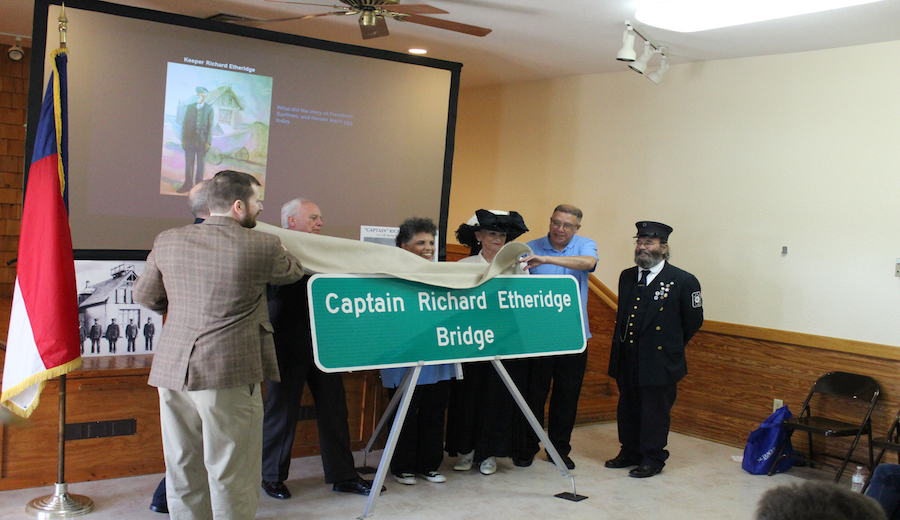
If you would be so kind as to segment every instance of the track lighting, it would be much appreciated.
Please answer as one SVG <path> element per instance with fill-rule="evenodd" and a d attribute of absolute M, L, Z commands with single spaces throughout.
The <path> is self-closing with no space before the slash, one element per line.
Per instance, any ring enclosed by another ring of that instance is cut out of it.
<path fill-rule="evenodd" d="M 629 67 L 639 73 L 644 74 L 650 60 L 654 54 L 661 54 L 662 59 L 660 67 L 655 71 L 646 76 L 656 84 L 660 83 L 663 76 L 669 67 L 668 57 L 665 53 L 665 47 L 658 47 L 654 45 L 634 28 L 629 21 L 625 21 L 626 30 L 623 35 L 623 46 L 618 52 L 616 56 L 617 60 L 629 62 Z M 636 54 L 634 51 L 634 44 L 635 36 L 639 36 L 644 42 L 644 49 L 642 55 L 636 59 Z"/>
<path fill-rule="evenodd" d="M 647 66 L 650 59 L 655 52 L 652 48 L 652 46 L 649 41 L 644 41 L 644 51 L 640 58 L 639 58 L 629 65 L 631 69 L 639 73 L 643 74 Z"/>
<path fill-rule="evenodd" d="M 623 34 L 623 45 L 617 54 L 617 60 L 631 62 L 635 60 L 636 56 L 634 49 L 634 45 L 635 35 L 632 26 L 626 22 L 626 29 Z"/>
<path fill-rule="evenodd" d="M 660 52 L 662 53 L 661 65 L 658 69 L 651 73 L 647 75 L 648 79 L 649 79 L 658 85 L 662 80 L 663 76 L 669 67 L 668 59 L 661 48 Z"/>
<path fill-rule="evenodd" d="M 20 61 L 24 58 L 24 51 L 20 44 L 21 42 L 21 37 L 17 37 L 15 45 L 10 48 L 7 53 L 10 60 L 15 62 Z"/>

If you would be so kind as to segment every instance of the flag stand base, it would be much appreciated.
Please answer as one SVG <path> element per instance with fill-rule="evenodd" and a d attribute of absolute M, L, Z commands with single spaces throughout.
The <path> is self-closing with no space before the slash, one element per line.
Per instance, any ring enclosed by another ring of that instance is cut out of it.
<path fill-rule="evenodd" d="M 92 500 L 86 496 L 69 494 L 66 483 L 56 483 L 54 494 L 37 498 L 28 503 L 26 507 L 27 513 L 40 519 L 55 519 L 68 518 L 80 516 L 90 513 L 94 508 L 94 504 Z"/>

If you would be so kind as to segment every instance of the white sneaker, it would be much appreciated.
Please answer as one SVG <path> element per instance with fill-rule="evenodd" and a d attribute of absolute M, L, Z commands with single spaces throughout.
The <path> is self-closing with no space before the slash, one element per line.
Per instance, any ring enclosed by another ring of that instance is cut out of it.
<path fill-rule="evenodd" d="M 480 468 L 480 472 L 485 475 L 490 475 L 496 472 L 497 468 L 496 457 L 492 456 L 486 459 L 481 463 Z"/>
<path fill-rule="evenodd" d="M 402 473 L 400 474 L 395 474 L 394 477 L 398 483 L 406 485 L 416 485 L 416 478 L 414 474 L 410 473 Z"/>
<path fill-rule="evenodd" d="M 423 477 L 430 482 L 437 483 L 443 483 L 447 481 L 446 477 L 437 471 L 432 470 L 427 472 L 423 474 Z"/>
<path fill-rule="evenodd" d="M 466 454 L 462 454 L 459 458 L 456 464 L 453 469 L 457 471 L 467 471 L 471 469 L 473 464 L 474 456 L 474 450 Z"/>

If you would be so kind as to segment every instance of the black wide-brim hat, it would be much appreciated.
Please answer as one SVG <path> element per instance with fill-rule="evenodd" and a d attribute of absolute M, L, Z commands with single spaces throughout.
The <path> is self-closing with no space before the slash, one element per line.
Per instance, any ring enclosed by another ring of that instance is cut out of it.
<path fill-rule="evenodd" d="M 508 212 L 496 210 L 479 209 L 468 222 L 460 225 L 456 232 L 457 241 L 472 248 L 476 246 L 478 242 L 475 236 L 475 231 L 484 230 L 506 233 L 507 237 L 507 242 L 511 242 L 528 231 L 521 215 L 513 211 Z"/>
<path fill-rule="evenodd" d="M 663 223 L 648 221 L 640 221 L 636 223 L 637 230 L 637 234 L 634 238 L 644 237 L 653 238 L 658 238 L 663 242 L 667 242 L 669 235 L 673 232 L 673 228 Z"/>

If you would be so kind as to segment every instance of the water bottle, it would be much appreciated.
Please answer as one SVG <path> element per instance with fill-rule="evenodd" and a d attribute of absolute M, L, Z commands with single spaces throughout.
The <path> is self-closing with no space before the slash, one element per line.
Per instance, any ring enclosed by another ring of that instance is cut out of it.
<path fill-rule="evenodd" d="M 856 472 L 853 475 L 851 479 L 851 492 L 861 493 L 863 489 L 865 481 L 865 477 L 862 466 L 857 466 Z"/>

